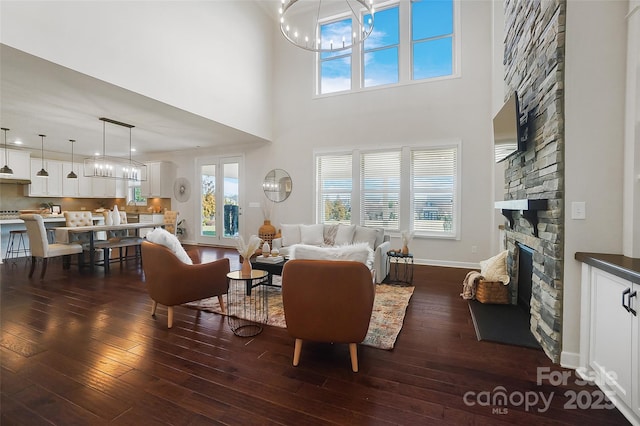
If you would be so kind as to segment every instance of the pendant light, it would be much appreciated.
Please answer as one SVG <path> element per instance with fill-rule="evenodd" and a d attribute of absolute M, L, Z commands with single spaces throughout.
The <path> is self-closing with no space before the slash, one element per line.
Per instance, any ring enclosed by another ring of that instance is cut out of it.
<path fill-rule="evenodd" d="M 41 170 L 37 172 L 36 176 L 46 178 L 50 177 L 49 176 L 48 172 L 44 169 L 44 151 L 43 147 L 44 141 L 44 137 L 46 137 L 46 135 L 42 134 L 38 135 L 42 138 L 41 147 L 41 162 L 42 166 Z"/>
<path fill-rule="evenodd" d="M 69 143 L 70 141 L 72 146 L 71 161 L 71 170 L 67 176 L 68 179 L 76 179 L 79 177 L 75 174 L 74 169 L 74 154 L 73 156 L 74 151 L 73 147 L 75 142 L 75 140 L 69 140 Z"/>
<path fill-rule="evenodd" d="M 11 175 L 13 174 L 13 170 L 8 166 L 8 155 L 6 134 L 9 129 L 7 128 L 1 128 L 4 132 L 5 157 L 5 164 L 0 170 L 0 174 L 3 175 Z"/>

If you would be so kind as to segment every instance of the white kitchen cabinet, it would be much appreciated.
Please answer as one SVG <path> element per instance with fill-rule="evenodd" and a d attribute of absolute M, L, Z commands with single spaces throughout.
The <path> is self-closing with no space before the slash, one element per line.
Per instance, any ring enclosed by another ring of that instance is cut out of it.
<path fill-rule="evenodd" d="M 25 191 L 27 196 L 33 196 L 40 197 L 44 196 L 51 197 L 63 197 L 62 169 L 63 171 L 62 162 L 54 160 L 44 160 L 44 164 L 41 159 L 32 158 L 30 161 L 31 175 L 30 174 L 31 184 L 26 187 Z M 45 170 L 49 173 L 49 178 L 43 178 L 36 175 L 43 167 L 43 163 Z"/>
<path fill-rule="evenodd" d="M 583 263 L 582 276 L 582 291 L 581 360 L 581 373 L 589 379 L 594 379 L 621 412 L 633 423 L 640 423 L 640 316 L 640 304 L 639 300 L 640 285 L 589 265 Z"/>
<path fill-rule="evenodd" d="M 0 168 L 6 164 L 13 170 L 13 174 L 4 176 L 0 174 L 0 179 L 23 179 L 27 180 L 30 179 L 30 152 L 7 149 L 7 155 L 5 160 L 5 149 L 0 147 Z"/>
<path fill-rule="evenodd" d="M 173 183 L 175 179 L 176 172 L 174 164 L 169 162 L 151 162 L 146 163 L 147 169 L 147 180 L 141 182 L 141 191 L 144 196 L 148 198 L 156 197 L 159 198 L 171 198 L 173 194 Z"/>
<path fill-rule="evenodd" d="M 71 162 L 62 162 L 62 195 L 65 197 L 75 197 L 79 196 L 79 174 L 81 173 L 79 165 L 77 163 L 73 163 L 73 168 Z M 67 175 L 73 170 L 78 177 L 74 179 L 67 178 Z"/>

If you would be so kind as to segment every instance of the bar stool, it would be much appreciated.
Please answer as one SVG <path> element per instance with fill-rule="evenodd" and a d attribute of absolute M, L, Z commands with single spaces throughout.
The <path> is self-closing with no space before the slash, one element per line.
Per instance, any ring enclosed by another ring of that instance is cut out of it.
<path fill-rule="evenodd" d="M 9 239 L 6 253 L 5 254 L 5 262 L 11 259 L 24 256 L 28 258 L 30 257 L 29 251 L 26 246 L 26 243 L 24 237 L 28 232 L 25 230 L 11 230 L 9 233 Z"/>

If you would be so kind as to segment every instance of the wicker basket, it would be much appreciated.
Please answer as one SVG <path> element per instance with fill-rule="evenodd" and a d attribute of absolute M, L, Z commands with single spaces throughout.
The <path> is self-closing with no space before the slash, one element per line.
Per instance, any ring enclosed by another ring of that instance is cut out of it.
<path fill-rule="evenodd" d="M 499 281 L 489 281 L 479 280 L 477 285 L 475 297 L 479 302 L 489 304 L 509 304 L 509 297 L 508 286 Z"/>

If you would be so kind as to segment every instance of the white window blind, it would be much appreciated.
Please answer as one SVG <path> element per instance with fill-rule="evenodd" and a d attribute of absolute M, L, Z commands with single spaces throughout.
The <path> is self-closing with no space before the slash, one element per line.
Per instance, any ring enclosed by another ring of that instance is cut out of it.
<path fill-rule="evenodd" d="M 319 223 L 340 223 L 349 224 L 351 220 L 352 178 L 352 154 L 340 154 L 338 155 L 325 155 L 316 157 L 316 187 L 318 191 L 318 203 L 317 201 Z"/>
<path fill-rule="evenodd" d="M 455 220 L 457 200 L 457 147 L 448 147 L 447 148 L 424 150 L 416 150 L 411 153 L 412 206 L 413 228 L 417 233 L 443 235 L 455 235 L 457 230 L 455 228 Z"/>
<path fill-rule="evenodd" d="M 361 194 L 362 221 L 365 226 L 380 227 L 390 230 L 399 230 L 400 204 L 401 150 L 380 152 L 363 153 L 361 157 L 361 183 L 362 187 Z"/>

